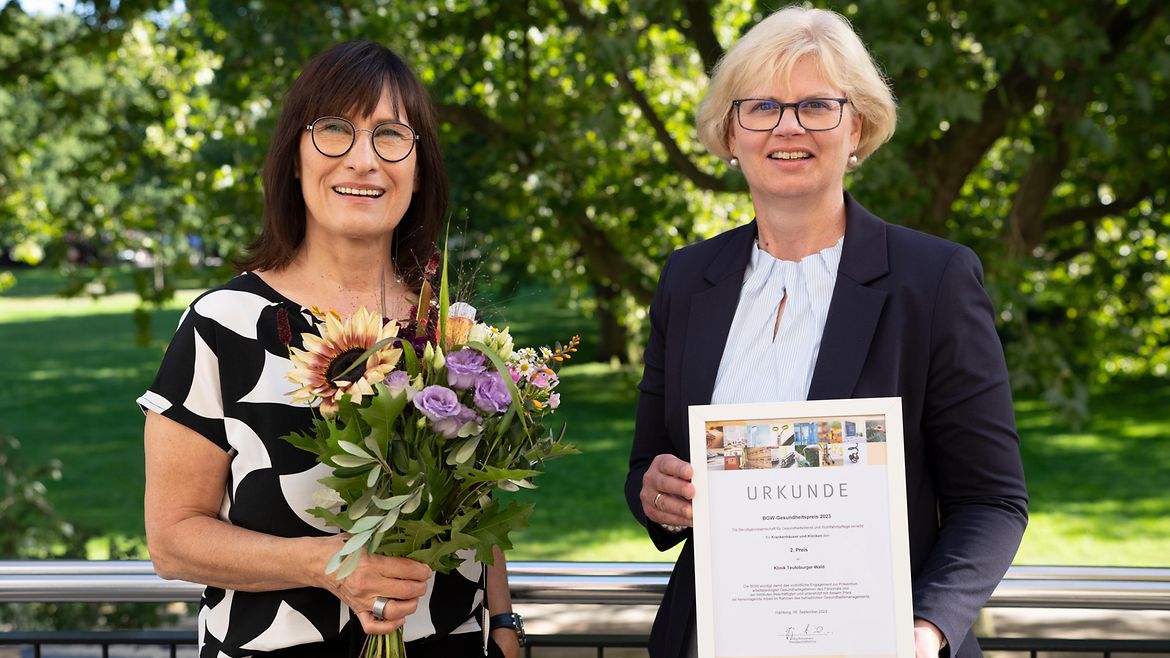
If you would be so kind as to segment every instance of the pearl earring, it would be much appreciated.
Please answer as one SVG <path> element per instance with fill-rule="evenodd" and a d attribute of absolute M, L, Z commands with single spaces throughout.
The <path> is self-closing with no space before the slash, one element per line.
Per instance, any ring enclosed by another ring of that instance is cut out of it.
<path fill-rule="evenodd" d="M 740 165 L 738 158 L 732 157 L 728 162 L 729 166 L 734 169 L 739 169 Z"/>
<path fill-rule="evenodd" d="M 849 158 L 849 164 L 852 166 L 856 166 L 859 162 L 858 158 L 856 154 L 851 154 Z"/>

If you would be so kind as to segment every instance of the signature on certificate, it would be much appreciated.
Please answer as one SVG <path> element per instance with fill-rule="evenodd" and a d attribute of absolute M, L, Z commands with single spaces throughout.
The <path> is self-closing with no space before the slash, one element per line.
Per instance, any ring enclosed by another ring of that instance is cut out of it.
<path fill-rule="evenodd" d="M 784 634 L 786 640 L 799 642 L 802 641 L 809 641 L 818 636 L 826 636 L 830 633 L 821 625 L 813 623 L 808 624 L 792 626 L 787 627 Z"/>

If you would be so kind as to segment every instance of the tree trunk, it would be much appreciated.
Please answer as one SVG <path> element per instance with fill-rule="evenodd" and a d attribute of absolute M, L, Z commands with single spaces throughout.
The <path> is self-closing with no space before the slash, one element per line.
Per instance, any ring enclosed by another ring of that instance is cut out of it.
<path fill-rule="evenodd" d="M 630 338 L 628 330 L 620 321 L 614 307 L 620 302 L 620 292 L 611 286 L 601 284 L 596 281 L 590 281 L 597 303 L 597 311 L 599 343 L 597 347 L 597 360 L 603 362 L 617 361 L 621 363 L 628 363 L 630 359 Z"/>
<path fill-rule="evenodd" d="M 1037 139 L 1040 143 L 1031 163 L 1021 179 L 1009 213 L 1010 234 L 1008 238 L 1008 256 L 1013 259 L 1023 258 L 1044 241 L 1046 229 L 1044 221 L 1046 207 L 1070 158 L 1070 149 L 1065 130 L 1067 119 L 1065 115 L 1072 116 L 1074 112 L 1066 111 L 1049 123 L 1046 140 Z"/>

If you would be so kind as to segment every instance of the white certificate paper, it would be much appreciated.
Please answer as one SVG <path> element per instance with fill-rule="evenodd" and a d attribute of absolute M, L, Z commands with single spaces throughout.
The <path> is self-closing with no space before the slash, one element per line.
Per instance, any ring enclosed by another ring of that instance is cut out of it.
<path fill-rule="evenodd" d="M 912 608 L 900 397 L 864 399 L 704 406 L 690 406 L 690 444 L 695 487 L 694 512 L 698 647 L 700 658 L 833 657 L 914 658 Z"/>

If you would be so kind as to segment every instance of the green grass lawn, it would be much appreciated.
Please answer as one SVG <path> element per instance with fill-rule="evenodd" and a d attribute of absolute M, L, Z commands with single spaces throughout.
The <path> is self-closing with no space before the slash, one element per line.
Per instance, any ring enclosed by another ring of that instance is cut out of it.
<path fill-rule="evenodd" d="M 1031 499 L 1030 524 L 1016 562 L 1020 564 L 1079 564 L 1145 566 L 1170 566 L 1170 416 L 1166 413 L 1170 392 L 1170 382 L 1164 379 L 1116 383 L 1099 392 L 1092 400 L 1093 420 L 1078 433 L 1053 422 L 1051 416 L 1040 404 L 1030 401 L 1017 403 L 1017 415 Z"/>
<path fill-rule="evenodd" d="M 64 462 L 62 481 L 49 483 L 49 497 L 64 516 L 80 526 L 111 536 L 140 537 L 143 476 L 141 445 L 142 417 L 133 400 L 151 381 L 169 335 L 192 292 L 185 292 L 173 306 L 151 313 L 154 341 L 146 347 L 135 345 L 134 295 L 122 294 L 97 300 L 55 298 L 50 275 L 18 271 L 18 286 L 0 295 L 0 344 L 7 347 L 8 394 L 0 399 L 0 431 L 21 439 L 24 460 L 39 464 L 55 457 Z M 1170 394 L 1170 381 L 1149 380 L 1111 385 L 1093 399 L 1094 420 L 1080 432 L 1070 432 L 1037 402 L 1023 401 L 1017 407 L 1032 502 L 1032 521 L 1017 563 L 1170 566 L 1170 420 L 1162 409 Z M 586 454 L 553 462 L 537 490 L 514 495 L 537 504 L 530 527 L 516 534 L 512 559 L 607 560 L 670 560 L 675 555 L 658 553 L 629 515 L 622 494 L 636 395 L 637 369 L 576 362 L 562 370 L 562 419 L 568 423 L 568 438 Z M 594 324 L 569 312 L 549 294 L 528 290 L 500 297 L 501 305 L 490 308 L 496 316 L 509 320 L 520 344 L 543 343 L 582 332 L 587 355 Z"/>

